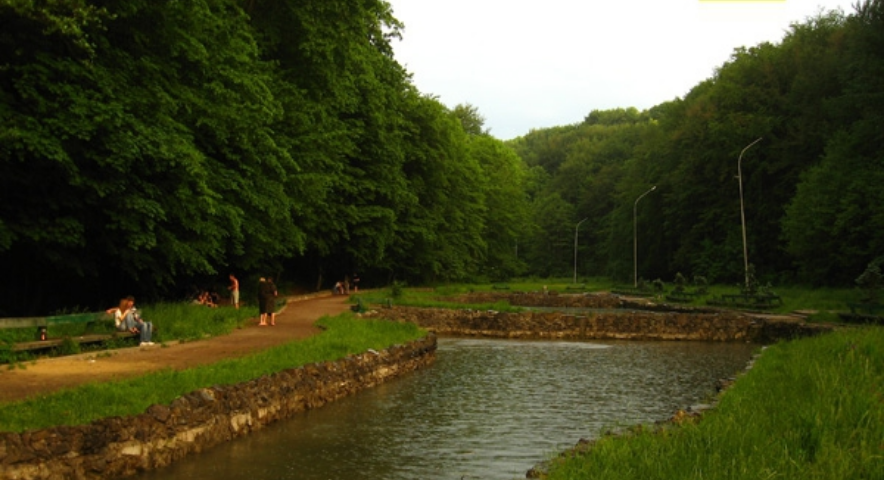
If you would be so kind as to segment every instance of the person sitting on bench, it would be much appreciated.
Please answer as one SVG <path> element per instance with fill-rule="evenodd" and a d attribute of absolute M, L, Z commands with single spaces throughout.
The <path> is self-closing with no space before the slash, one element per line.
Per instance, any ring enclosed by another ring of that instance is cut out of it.
<path fill-rule="evenodd" d="M 140 314 L 135 307 L 135 302 L 134 297 L 130 296 L 120 300 L 119 307 L 108 309 L 106 312 L 115 316 L 115 324 L 118 331 L 125 331 L 140 334 L 140 346 L 154 345 L 151 340 L 152 336 L 153 326 L 152 322 L 146 322 L 141 318 Z"/>

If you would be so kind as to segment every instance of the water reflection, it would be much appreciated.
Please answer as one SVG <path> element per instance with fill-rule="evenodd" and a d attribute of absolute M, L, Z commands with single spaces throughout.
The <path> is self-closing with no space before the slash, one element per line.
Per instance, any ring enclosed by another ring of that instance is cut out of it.
<path fill-rule="evenodd" d="M 274 425 L 255 435 L 216 448 L 162 470 L 141 475 L 141 479 L 296 479 L 300 480 L 389 479 L 522 479 L 526 470 L 553 453 L 573 445 L 580 438 L 596 437 L 604 428 L 665 419 L 678 409 L 701 401 L 713 392 L 714 381 L 742 369 L 754 349 L 750 345 L 688 342 L 605 342 L 601 343 L 457 339 L 440 339 L 437 362 L 430 368 Z"/>

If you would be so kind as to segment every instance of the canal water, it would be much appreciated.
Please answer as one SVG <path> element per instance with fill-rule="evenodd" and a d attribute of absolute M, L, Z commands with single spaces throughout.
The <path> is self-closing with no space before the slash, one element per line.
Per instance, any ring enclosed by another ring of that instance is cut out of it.
<path fill-rule="evenodd" d="M 731 376 L 743 369 L 757 345 L 692 342 L 593 342 L 527 341 L 441 338 L 434 366 L 278 423 L 249 436 L 185 459 L 169 467 L 139 475 L 138 479 L 247 480 L 364 480 L 523 479 L 528 468 L 585 438 L 596 438 L 606 429 L 666 419 L 676 410 L 709 400 L 718 379 Z"/>

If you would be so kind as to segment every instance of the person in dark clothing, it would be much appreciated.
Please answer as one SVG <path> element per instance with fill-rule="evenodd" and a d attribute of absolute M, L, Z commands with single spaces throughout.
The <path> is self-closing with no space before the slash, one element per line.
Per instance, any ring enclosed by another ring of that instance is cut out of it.
<path fill-rule="evenodd" d="M 269 320 L 269 325 L 275 326 L 275 308 L 277 293 L 276 287 L 271 278 L 262 278 L 259 287 L 259 307 L 262 314 L 259 325 L 267 325 Z"/>
<path fill-rule="evenodd" d="M 265 311 L 266 301 L 265 297 L 266 295 L 266 280 L 263 276 L 259 279 L 258 292 L 258 299 L 257 303 L 259 310 L 259 326 L 263 326 L 267 325 L 267 312 Z"/>

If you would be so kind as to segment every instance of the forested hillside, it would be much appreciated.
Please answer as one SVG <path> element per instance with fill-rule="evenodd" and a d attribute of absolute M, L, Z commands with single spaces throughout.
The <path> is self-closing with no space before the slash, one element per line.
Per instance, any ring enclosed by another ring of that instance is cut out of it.
<path fill-rule="evenodd" d="M 509 143 L 525 160 L 538 184 L 531 193 L 534 219 L 540 229 L 532 238 L 531 270 L 563 275 L 571 272 L 571 243 L 577 223 L 588 216 L 580 231 L 579 272 L 611 276 L 626 281 L 633 277 L 633 232 L 637 232 L 639 276 L 671 282 L 676 273 L 704 276 L 711 281 L 739 283 L 744 271 L 738 171 L 741 163 L 749 262 L 755 265 L 762 282 L 850 285 L 870 261 L 884 254 L 884 67 L 884 1 L 864 1 L 851 14 L 828 13 L 793 26 L 781 42 L 736 49 L 731 58 L 685 96 L 640 112 L 634 109 L 591 112 L 581 124 L 534 131 Z M 653 186 L 658 187 L 636 204 L 636 200 Z"/>
<path fill-rule="evenodd" d="M 459 278 L 502 263 L 494 247 L 514 244 L 517 221 L 507 221 L 508 214 L 492 211 L 503 205 L 516 210 L 523 202 L 521 161 L 499 141 L 464 127 L 482 124 L 474 107 L 453 111 L 416 89 L 390 49 L 401 29 L 386 2 L 379 0 L 215 0 L 31 1 L 3 0 L 0 4 L 0 259 L 2 267 L 0 316 L 113 300 L 129 292 L 150 297 L 177 294 L 190 284 L 236 272 L 242 276 L 279 274 L 325 288 L 357 269 L 366 283 L 384 283 L 394 278 L 415 282 Z"/>
<path fill-rule="evenodd" d="M 180 295 L 190 284 L 222 279 L 231 271 L 246 279 L 271 274 L 323 289 L 357 270 L 368 285 L 400 280 L 416 283 L 471 279 L 501 280 L 516 275 L 571 275 L 576 224 L 583 220 L 578 243 L 580 274 L 631 279 L 633 234 L 637 233 L 641 276 L 669 280 L 678 272 L 729 282 L 742 278 L 742 253 L 736 161 L 743 148 L 762 137 L 741 159 L 750 259 L 764 279 L 794 282 L 848 284 L 882 251 L 884 151 L 884 0 L 865 1 L 850 15 L 830 13 L 794 26 L 781 43 L 741 48 L 708 79 L 684 96 L 642 112 L 632 109 L 590 112 L 583 123 L 535 131 L 506 143 L 487 135 L 478 105 L 448 106 L 417 90 L 391 50 L 403 28 L 384 0 L 206 0 L 187 2 L 172 0 L 0 0 L 0 304 L 0 316 L 45 312 L 60 306 L 96 306 L 130 293 L 150 298 Z M 658 186 L 636 206 L 635 200 L 652 186 Z"/>

